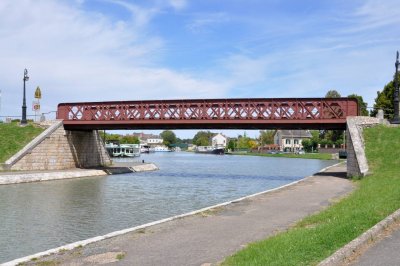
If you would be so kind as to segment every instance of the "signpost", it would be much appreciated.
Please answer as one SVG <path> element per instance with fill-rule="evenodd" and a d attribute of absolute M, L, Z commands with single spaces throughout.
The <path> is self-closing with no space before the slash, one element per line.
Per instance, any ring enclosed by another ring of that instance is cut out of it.
<path fill-rule="evenodd" d="M 35 96 L 36 101 L 33 101 L 32 106 L 32 108 L 35 113 L 35 120 L 36 122 L 36 118 L 40 111 L 40 100 L 42 96 L 41 95 L 41 91 L 39 86 L 38 86 L 35 91 L 34 98 Z"/>

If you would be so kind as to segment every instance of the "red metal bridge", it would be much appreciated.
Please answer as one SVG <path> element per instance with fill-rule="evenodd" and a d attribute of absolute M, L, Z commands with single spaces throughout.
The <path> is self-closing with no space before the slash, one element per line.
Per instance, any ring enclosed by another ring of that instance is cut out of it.
<path fill-rule="evenodd" d="M 357 100 L 352 98 L 276 98 L 272 99 L 260 98 L 258 99 L 209 99 L 175 100 L 125 101 L 101 102 L 63 103 L 58 105 L 57 119 L 63 119 L 65 129 L 72 130 L 118 129 L 346 129 L 346 116 L 359 116 L 359 110 Z"/>

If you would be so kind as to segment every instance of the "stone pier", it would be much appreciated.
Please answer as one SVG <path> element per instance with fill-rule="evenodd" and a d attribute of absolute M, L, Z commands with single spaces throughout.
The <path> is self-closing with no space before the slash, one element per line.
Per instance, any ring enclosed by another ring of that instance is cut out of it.
<path fill-rule="evenodd" d="M 97 131 L 69 131 L 64 129 L 62 120 L 58 120 L 27 145 L 23 149 L 6 161 L 3 167 L 6 170 L 59 170 L 75 168 L 88 168 L 102 166 L 106 166 L 111 164 L 111 160 Z"/>

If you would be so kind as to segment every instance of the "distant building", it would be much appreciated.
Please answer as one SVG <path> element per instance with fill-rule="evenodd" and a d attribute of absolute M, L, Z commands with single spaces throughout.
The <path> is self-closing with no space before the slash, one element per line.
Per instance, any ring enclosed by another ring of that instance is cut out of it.
<path fill-rule="evenodd" d="M 279 146 L 281 151 L 290 152 L 296 152 L 303 149 L 302 142 L 305 139 L 311 139 L 312 137 L 310 131 L 306 130 L 278 130 L 275 132 L 274 139 L 274 144 L 280 145 Z"/>
<path fill-rule="evenodd" d="M 192 144 L 188 144 L 188 146 L 187 150 L 190 151 L 195 151 L 197 147 L 197 146 Z"/>
<path fill-rule="evenodd" d="M 163 140 L 159 135 L 140 133 L 132 133 L 131 135 L 139 138 L 140 144 L 155 146 L 157 145 L 161 145 L 163 144 Z"/>
<path fill-rule="evenodd" d="M 159 145 L 163 143 L 163 139 L 158 137 L 159 138 L 151 138 L 147 139 L 147 144 L 150 145 Z"/>
<path fill-rule="evenodd" d="M 220 133 L 219 133 L 212 137 L 212 146 L 214 147 L 221 148 L 225 148 L 227 145 L 227 137 Z"/>

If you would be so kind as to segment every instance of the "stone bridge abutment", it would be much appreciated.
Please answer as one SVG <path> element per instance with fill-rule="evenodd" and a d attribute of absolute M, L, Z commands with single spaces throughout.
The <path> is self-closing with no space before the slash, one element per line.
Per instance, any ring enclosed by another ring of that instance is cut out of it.
<path fill-rule="evenodd" d="M 97 130 L 79 131 L 70 131 L 64 129 L 62 120 L 58 120 L 16 154 L 4 163 L 5 170 L 24 170 L 28 171 L 35 170 L 59 170 L 75 168 L 89 168 L 110 165 L 111 159 L 106 151 L 101 138 Z"/>
<path fill-rule="evenodd" d="M 363 136 L 363 129 L 381 124 L 388 124 L 388 122 L 381 117 L 381 118 L 368 117 L 364 116 L 357 116 L 353 117 L 347 117 L 346 143 L 347 157 L 347 176 L 349 177 L 358 176 L 362 177 L 368 174 L 369 169 L 367 160 L 365 152 L 365 142 Z"/>

